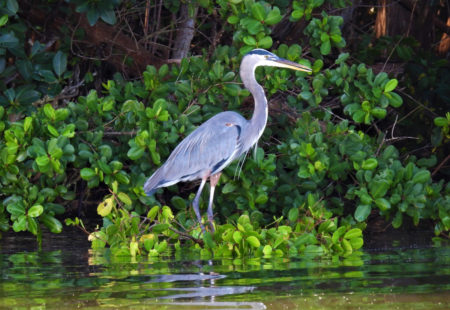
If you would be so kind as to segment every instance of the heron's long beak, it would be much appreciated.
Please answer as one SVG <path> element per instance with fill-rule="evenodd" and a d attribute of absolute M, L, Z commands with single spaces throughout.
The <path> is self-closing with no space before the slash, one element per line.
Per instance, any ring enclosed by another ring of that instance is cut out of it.
<path fill-rule="evenodd" d="M 274 66 L 280 67 L 283 68 L 287 68 L 299 71 L 310 72 L 312 72 L 312 69 L 306 66 L 299 64 L 295 62 L 290 61 L 286 59 L 280 58 L 276 58 L 278 59 L 271 60 L 274 62 Z"/>

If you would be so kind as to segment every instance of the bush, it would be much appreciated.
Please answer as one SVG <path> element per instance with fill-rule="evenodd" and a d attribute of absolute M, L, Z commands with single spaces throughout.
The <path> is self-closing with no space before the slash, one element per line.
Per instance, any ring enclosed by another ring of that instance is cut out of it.
<path fill-rule="evenodd" d="M 94 248 L 109 246 L 116 255 L 160 255 L 171 245 L 176 250 L 182 246 L 197 249 L 205 256 L 283 255 L 309 252 L 317 254 L 349 255 L 363 246 L 362 234 L 372 213 L 393 221 L 393 227 L 400 227 L 406 215 L 417 225 L 423 219 L 433 219 L 436 234 L 447 234 L 450 227 L 450 197 L 448 184 L 433 182 L 430 170 L 436 163 L 436 158 L 401 157 L 401 152 L 380 132 L 374 135 L 371 129 L 404 102 L 395 91 L 399 82 L 383 72 L 376 74 L 364 64 L 349 63 L 349 53 L 341 53 L 331 62 L 328 57 L 346 44 L 340 30 L 341 18 L 322 13 L 320 18 L 312 18 L 311 9 L 322 7 L 323 1 L 294 2 L 293 20 L 304 18 L 309 23 L 305 30 L 310 46 L 302 53 L 311 59 L 301 58 L 302 48 L 296 44 L 279 44 L 275 52 L 280 56 L 313 67 L 313 76 L 271 68 L 261 68 L 256 73 L 268 96 L 276 94 L 282 103 L 279 116 L 272 113 L 270 123 L 254 155 L 225 169 L 215 203 L 217 216 L 216 232 L 202 234 L 189 206 L 194 194 L 191 185 L 181 184 L 158 190 L 155 197 L 146 197 L 142 187 L 145 181 L 164 161 L 177 144 L 201 123 L 222 110 L 240 110 L 250 93 L 239 83 L 236 73 L 241 56 L 255 47 L 271 48 L 274 43 L 270 33 L 288 11 L 285 7 L 251 1 L 218 2 L 220 16 L 232 41 L 231 46 L 218 46 L 211 56 L 185 58 L 177 65 L 148 66 L 140 81 L 126 81 L 119 75 L 104 83 L 101 90 L 92 90 L 73 101 L 61 102 L 53 99 L 63 90 L 72 73 L 68 69 L 69 60 L 63 51 L 48 52 L 35 40 L 30 53 L 25 52 L 25 24 L 16 15 L 19 5 L 13 0 L 2 4 L 3 26 L 0 36 L 0 76 L 3 94 L 0 98 L 0 198 L 0 229 L 31 232 L 40 240 L 43 225 L 56 234 L 63 229 L 60 220 L 77 198 L 89 196 L 99 201 L 97 212 L 103 219 L 102 227 L 89 235 Z M 84 1 L 77 1 L 78 10 L 90 14 L 89 22 L 93 24 L 100 18 L 113 24 L 111 8 L 82 7 Z M 439 117 L 434 120 L 443 137 L 448 138 L 448 118 Z M 80 219 L 66 219 L 66 224 L 83 225 Z M 343 7 L 343 1 L 329 1 L 333 5 Z M 20 77 L 12 84 L 11 75 Z M 16 61 L 6 63 L 7 56 Z"/>

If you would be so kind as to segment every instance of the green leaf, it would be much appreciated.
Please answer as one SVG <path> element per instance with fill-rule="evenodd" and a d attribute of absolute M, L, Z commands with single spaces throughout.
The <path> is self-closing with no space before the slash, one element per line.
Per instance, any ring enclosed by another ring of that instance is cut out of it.
<path fill-rule="evenodd" d="M 48 156 L 46 155 L 42 155 L 44 156 L 40 156 L 35 159 L 36 162 L 38 166 L 43 167 L 47 166 L 50 162 L 50 160 Z"/>
<path fill-rule="evenodd" d="M 129 248 L 130 250 L 130 255 L 133 257 L 137 256 L 136 255 L 139 251 L 139 245 L 137 241 L 136 241 L 134 237 L 131 242 L 130 240 Z"/>
<path fill-rule="evenodd" d="M 424 183 L 428 182 L 431 178 L 431 174 L 430 171 L 426 170 L 420 170 L 413 176 L 412 181 L 414 183 Z"/>
<path fill-rule="evenodd" d="M 215 243 L 213 241 L 212 236 L 210 232 L 206 231 L 203 235 L 203 240 L 206 247 L 211 249 L 215 248 Z"/>
<path fill-rule="evenodd" d="M 236 186 L 234 184 L 230 183 L 226 183 L 224 187 L 223 185 L 222 192 L 223 193 L 225 194 L 233 192 L 236 188 Z"/>
<path fill-rule="evenodd" d="M 392 222 L 392 226 L 396 229 L 400 227 L 402 224 L 402 217 L 403 219 L 402 212 L 399 210 L 398 210 Z"/>
<path fill-rule="evenodd" d="M 117 196 L 118 196 L 119 200 L 123 202 L 125 205 L 130 206 L 132 205 L 132 201 L 130 197 L 125 193 L 123 192 L 119 192 Z"/>
<path fill-rule="evenodd" d="M 258 2 L 256 3 L 254 3 L 251 7 L 252 16 L 257 20 L 259 21 L 263 21 L 265 16 L 265 10 L 262 4 Z"/>
<path fill-rule="evenodd" d="M 28 216 L 33 217 L 37 217 L 41 215 L 43 213 L 44 209 L 42 205 L 33 205 L 28 211 Z"/>
<path fill-rule="evenodd" d="M 243 38 L 243 42 L 247 45 L 254 46 L 256 46 L 256 41 L 254 37 L 252 36 L 246 36 Z"/>
<path fill-rule="evenodd" d="M 161 215 L 164 220 L 172 220 L 174 217 L 172 210 L 167 206 L 163 206 Z"/>
<path fill-rule="evenodd" d="M 383 179 L 379 179 L 377 180 L 372 180 L 369 184 L 369 190 L 372 197 L 376 199 L 379 198 L 384 197 L 386 193 L 390 186 L 390 182 L 387 180 Z"/>
<path fill-rule="evenodd" d="M 48 227 L 52 233 L 60 233 L 62 230 L 62 225 L 60 221 L 51 215 L 45 214 L 40 217 L 40 219 L 44 224 L 44 225 Z"/>
<path fill-rule="evenodd" d="M 0 17 L 0 27 L 4 26 L 8 21 L 8 15 L 6 14 Z M 1 69 L 0 72 L 2 71 Z"/>
<path fill-rule="evenodd" d="M 308 91 L 304 91 L 300 93 L 300 97 L 305 100 L 307 101 L 311 99 L 312 97 L 312 93 Z"/>
<path fill-rule="evenodd" d="M 49 132 L 52 136 L 57 137 L 59 136 L 59 134 L 56 128 L 49 124 L 48 123 L 47 128 Z"/>
<path fill-rule="evenodd" d="M 143 156 L 145 149 L 140 147 L 136 147 L 138 146 L 130 148 L 128 152 L 127 151 L 127 155 L 130 159 L 135 160 L 136 160 Z"/>
<path fill-rule="evenodd" d="M 104 157 L 103 156 L 102 160 L 98 160 L 97 163 L 97 164 L 101 171 L 102 171 L 106 174 L 112 174 L 112 170 L 110 166 L 104 161 Z"/>
<path fill-rule="evenodd" d="M 87 181 L 91 180 L 92 178 L 96 176 L 96 172 L 93 169 L 89 168 L 83 168 L 82 170 L 81 168 L 80 174 L 81 178 Z"/>
<path fill-rule="evenodd" d="M 336 60 L 335 63 L 338 64 L 344 63 L 348 58 L 349 57 L 349 53 L 341 53 Z"/>
<path fill-rule="evenodd" d="M 258 238 L 254 236 L 250 236 L 246 238 L 246 240 L 252 247 L 257 248 L 260 246 L 260 242 Z"/>
<path fill-rule="evenodd" d="M 262 251 L 263 251 L 263 254 L 267 256 L 271 255 L 271 254 L 273 250 L 271 246 L 269 245 L 265 245 Z"/>
<path fill-rule="evenodd" d="M 17 217 L 25 214 L 25 210 L 24 206 L 20 203 L 12 203 L 14 204 L 9 204 L 6 209 L 10 214 L 15 216 Z"/>
<path fill-rule="evenodd" d="M 57 76 L 60 77 L 66 71 L 67 65 L 67 55 L 61 51 L 59 51 L 54 55 L 53 60 L 53 69 Z"/>
<path fill-rule="evenodd" d="M 100 16 L 102 20 L 111 25 L 114 25 L 116 22 L 116 16 L 114 10 L 106 10 L 102 12 L 101 12 Z"/>
<path fill-rule="evenodd" d="M 389 201 L 384 198 L 379 198 L 375 200 L 375 203 L 381 211 L 385 211 L 390 209 L 391 207 L 391 205 Z"/>
<path fill-rule="evenodd" d="M 320 51 L 322 55 L 328 55 L 331 51 L 331 44 L 329 40 L 328 40 L 324 42 L 323 41 L 320 47 Z"/>
<path fill-rule="evenodd" d="M 162 253 L 167 250 L 168 244 L 166 240 L 165 240 L 163 241 L 157 245 L 156 244 L 155 248 L 158 253 Z M 163 225 L 165 224 L 160 224 Z"/>
<path fill-rule="evenodd" d="M 155 219 L 160 209 L 160 207 L 159 206 L 155 206 L 151 208 L 147 214 L 147 218 L 149 218 L 152 222 Z"/>
<path fill-rule="evenodd" d="M 449 125 L 447 119 L 443 117 L 436 117 L 434 120 L 434 124 L 439 127 L 443 127 L 447 125 Z"/>
<path fill-rule="evenodd" d="M 166 223 L 162 223 L 160 224 L 156 224 L 152 226 L 152 232 L 157 233 L 161 233 L 167 230 L 170 226 L 170 225 Z"/>
<path fill-rule="evenodd" d="M 17 1 L 15 0 L 8 0 L 6 2 L 6 6 L 7 8 L 12 14 L 16 14 L 18 12 L 19 6 Z"/>
<path fill-rule="evenodd" d="M 288 217 L 289 221 L 292 223 L 296 222 L 298 220 L 299 216 L 299 209 L 297 208 L 292 208 L 289 210 Z"/>
<path fill-rule="evenodd" d="M 27 217 L 28 231 L 30 231 L 32 234 L 37 235 L 38 231 L 38 225 L 36 219 L 32 217 Z"/>
<path fill-rule="evenodd" d="M 262 48 L 267 49 L 271 47 L 273 43 L 272 38 L 269 36 L 265 36 L 265 37 L 258 41 L 258 47 Z"/>
<path fill-rule="evenodd" d="M 20 59 L 16 61 L 16 64 L 17 68 L 22 76 L 25 80 L 31 80 L 33 71 L 33 69 L 31 61 L 27 59 L 26 60 Z"/>
<path fill-rule="evenodd" d="M 300 10 L 300 9 L 298 10 L 294 10 L 291 15 L 294 20 L 298 20 L 303 17 L 304 13 L 304 10 Z"/>
<path fill-rule="evenodd" d="M 48 119 L 53 120 L 55 120 L 56 116 L 56 113 L 54 109 L 50 104 L 46 104 L 43 108 L 44 113 Z"/>
<path fill-rule="evenodd" d="M 38 71 L 38 73 L 44 82 L 51 84 L 57 82 L 57 79 L 52 71 L 44 69 L 42 69 Z"/>
<path fill-rule="evenodd" d="M 233 240 L 236 241 L 234 242 L 238 244 L 240 243 L 242 239 L 242 235 L 240 231 L 235 231 L 233 234 Z"/>
<path fill-rule="evenodd" d="M 342 244 L 342 248 L 343 248 L 347 255 L 352 253 L 353 251 L 351 244 L 347 239 L 343 239 L 341 243 Z"/>
<path fill-rule="evenodd" d="M 352 238 L 354 239 L 350 239 L 349 241 L 351 245 L 353 250 L 357 250 L 361 248 L 362 247 L 364 243 L 363 238 Z"/>
<path fill-rule="evenodd" d="M 345 239 L 350 239 L 357 238 L 362 236 L 362 230 L 358 228 L 353 228 L 346 232 L 344 236 Z"/>
<path fill-rule="evenodd" d="M 240 20 L 238 16 L 232 15 L 228 17 L 227 22 L 233 25 L 238 23 L 239 21 Z"/>
<path fill-rule="evenodd" d="M 268 201 L 268 197 L 267 194 L 263 193 L 262 193 L 260 194 L 259 194 L 255 200 L 255 203 L 258 204 L 263 204 L 267 202 Z"/>
<path fill-rule="evenodd" d="M 342 41 L 342 36 L 339 34 L 332 34 L 330 37 L 333 42 L 338 43 Z"/>
<path fill-rule="evenodd" d="M 245 18 L 240 21 L 241 24 L 250 34 L 255 35 L 264 30 L 264 28 L 262 24 L 258 21 L 251 18 Z"/>
<path fill-rule="evenodd" d="M 276 24 L 280 22 L 282 18 L 280 11 L 278 7 L 274 7 L 268 14 L 266 18 L 265 19 L 265 24 L 271 26 Z"/>
<path fill-rule="evenodd" d="M 369 158 L 365 160 L 364 160 L 361 167 L 365 170 L 373 170 L 377 167 L 378 163 L 378 161 L 374 158 Z"/>
<path fill-rule="evenodd" d="M 387 111 L 385 110 L 387 109 L 381 108 L 376 107 L 374 108 L 369 112 L 373 115 L 379 119 L 383 119 L 386 115 Z"/>
<path fill-rule="evenodd" d="M 24 119 L 24 125 L 23 123 L 24 129 L 25 130 L 23 131 L 28 132 L 32 125 L 32 121 L 33 121 L 32 117 L 29 116 Z"/>
<path fill-rule="evenodd" d="M 322 32 L 320 36 L 321 41 L 324 42 L 329 41 L 330 39 L 329 35 L 325 32 Z"/>
<path fill-rule="evenodd" d="M 24 215 L 20 215 L 18 219 L 14 221 L 13 225 L 13 229 L 15 232 L 24 231 L 26 230 L 27 226 L 27 217 Z"/>
<path fill-rule="evenodd" d="M 301 46 L 297 44 L 293 44 L 288 48 L 287 55 L 287 59 L 293 61 L 295 61 L 301 56 L 302 50 Z"/>
<path fill-rule="evenodd" d="M 331 220 L 326 220 L 328 221 L 322 222 L 319 226 L 318 231 L 319 235 L 321 233 L 330 233 L 336 230 L 336 226 L 335 222 Z"/>
<path fill-rule="evenodd" d="M 371 212 L 371 206 L 369 205 L 359 205 L 356 209 L 354 215 L 355 219 L 359 222 L 361 222 L 365 221 Z"/>
<path fill-rule="evenodd" d="M 397 86 L 398 84 L 398 80 L 396 79 L 392 79 L 390 80 L 386 83 L 386 84 L 384 88 L 384 92 L 390 92 L 394 90 Z"/>
<path fill-rule="evenodd" d="M 180 196 L 176 196 L 176 195 L 171 198 L 171 203 L 176 209 L 181 210 L 185 210 L 186 208 L 186 201 L 182 198 Z"/>
<path fill-rule="evenodd" d="M 88 12 L 87 10 L 86 16 L 90 25 L 91 26 L 95 25 L 100 15 L 100 11 L 96 8 L 92 7 L 93 8 L 89 7 Z"/>
<path fill-rule="evenodd" d="M 13 33 L 6 33 L 8 34 L 1 35 L 0 38 L 0 48 L 13 48 L 17 46 L 19 42 L 19 40 L 15 37 Z"/>

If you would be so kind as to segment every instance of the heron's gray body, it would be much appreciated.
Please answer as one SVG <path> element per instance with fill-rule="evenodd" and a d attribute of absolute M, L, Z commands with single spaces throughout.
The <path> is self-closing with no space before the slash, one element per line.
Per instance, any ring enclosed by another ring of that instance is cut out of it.
<path fill-rule="evenodd" d="M 248 149 L 244 149 L 244 144 L 242 140 L 242 132 L 246 130 L 248 125 L 249 121 L 237 113 L 231 111 L 227 111 L 215 115 L 196 129 L 181 142 L 173 151 L 167 160 L 147 181 L 144 186 L 145 193 L 150 193 L 158 188 L 165 187 L 175 184 L 181 181 L 189 181 L 206 178 L 223 170 L 226 166 L 237 158 Z"/>
<path fill-rule="evenodd" d="M 255 109 L 252 117 L 249 121 L 237 113 L 232 111 L 222 112 L 214 116 L 197 128 L 176 147 L 167 160 L 147 181 L 144 186 L 144 191 L 149 195 L 153 194 L 156 189 L 172 185 L 181 181 L 202 180 L 193 204 L 195 212 L 203 230 L 199 208 L 199 199 L 204 185 L 209 177 L 211 188 L 208 209 L 208 218 L 212 226 L 213 217 L 212 206 L 214 191 L 222 170 L 257 143 L 263 132 L 267 122 L 268 114 L 267 100 L 263 88 L 257 82 L 255 78 L 255 69 L 259 66 L 273 66 L 311 72 L 309 68 L 281 58 L 267 51 L 260 49 L 255 49 L 243 57 L 240 68 L 241 80 L 254 97 Z"/>

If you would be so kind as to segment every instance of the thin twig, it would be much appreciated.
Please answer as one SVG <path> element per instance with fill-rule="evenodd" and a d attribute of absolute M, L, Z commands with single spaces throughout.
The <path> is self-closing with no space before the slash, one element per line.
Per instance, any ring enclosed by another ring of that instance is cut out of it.
<path fill-rule="evenodd" d="M 144 37 L 147 37 L 148 31 L 149 20 L 150 8 L 150 0 L 147 0 L 146 3 L 145 13 L 144 22 Z M 145 47 L 148 48 L 148 43 L 146 40 L 145 45 Z"/>
<path fill-rule="evenodd" d="M 450 158 L 450 153 L 433 171 L 432 174 L 433 177 L 442 167 Z"/>
<path fill-rule="evenodd" d="M 184 232 L 178 230 L 170 226 L 168 228 L 172 231 L 177 234 L 193 241 L 203 247 L 204 243 L 202 239 L 199 239 L 192 236 Z M 156 220 L 154 220 L 155 224 L 160 224 L 160 222 Z"/>
<path fill-rule="evenodd" d="M 103 135 L 106 136 L 124 136 L 126 135 L 133 136 L 137 134 L 137 131 L 133 130 L 134 131 L 124 132 L 113 132 L 115 131 L 108 132 L 104 132 Z"/>

